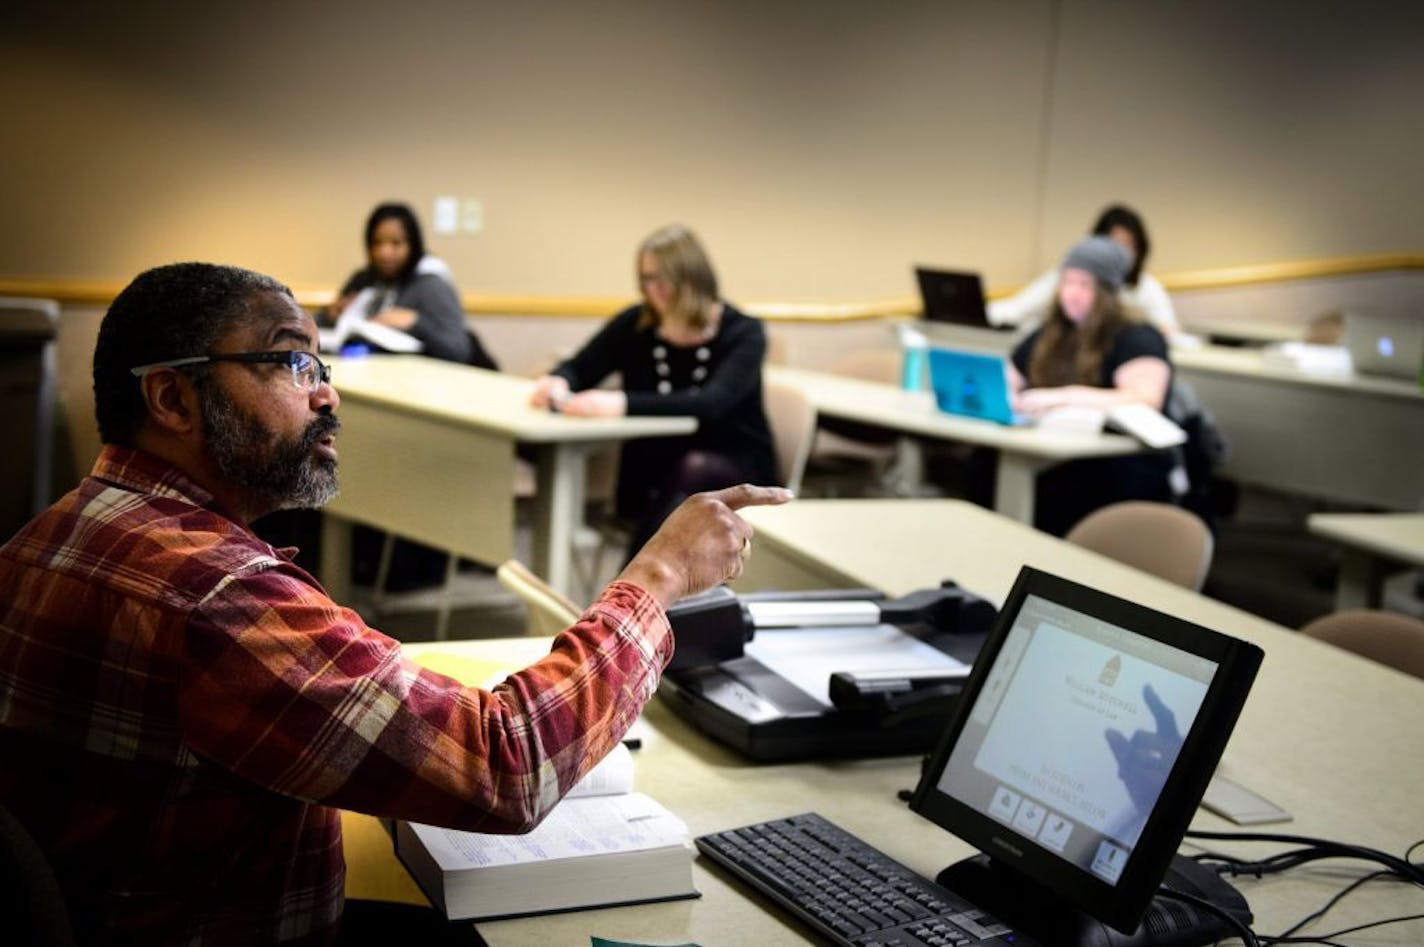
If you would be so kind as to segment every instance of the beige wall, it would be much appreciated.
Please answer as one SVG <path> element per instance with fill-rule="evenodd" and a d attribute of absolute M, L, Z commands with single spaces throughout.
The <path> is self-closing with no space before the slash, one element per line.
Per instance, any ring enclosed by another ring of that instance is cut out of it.
<path fill-rule="evenodd" d="M 631 248 L 652 226 L 681 219 L 705 236 L 731 299 L 841 300 L 909 295 L 912 261 L 978 267 L 992 286 L 1019 283 L 1056 258 L 1106 200 L 1123 199 L 1144 210 L 1154 233 L 1156 271 L 1424 247 L 1424 150 L 1417 116 L 1424 75 L 1418 3 L 1122 2 L 1063 0 L 790 3 L 776 0 L 543 2 L 156 3 L 131 3 L 22 4 L 0 29 L 0 92 L 5 99 L 0 276 L 116 280 L 172 258 L 212 258 L 268 270 L 301 289 L 334 285 L 361 260 L 359 229 L 372 203 L 393 197 L 411 200 L 427 223 L 437 193 L 480 199 L 486 211 L 483 233 L 430 239 L 467 291 L 595 295 L 631 293 Z"/>

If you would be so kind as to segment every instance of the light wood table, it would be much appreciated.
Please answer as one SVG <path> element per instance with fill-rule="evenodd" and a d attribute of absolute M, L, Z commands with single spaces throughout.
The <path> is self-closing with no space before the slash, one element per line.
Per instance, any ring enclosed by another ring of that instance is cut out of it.
<path fill-rule="evenodd" d="M 950 578 L 998 603 L 1025 562 L 1252 641 L 1266 649 L 1265 663 L 1224 758 L 1222 772 L 1261 792 L 1296 814 L 1288 829 L 1400 852 L 1424 831 L 1420 710 L 1424 707 L 1424 682 L 1355 657 L 960 501 L 807 501 L 748 511 L 758 530 L 743 587 L 787 587 L 789 577 L 800 576 L 802 586 L 869 585 L 895 595 Z M 970 847 L 928 823 L 895 798 L 895 791 L 915 785 L 918 758 L 754 765 L 691 729 L 656 699 L 645 712 L 648 734 L 637 756 L 637 784 L 681 816 L 694 835 L 815 809 L 931 878 L 946 864 L 971 854 Z M 641 943 L 721 945 L 809 943 L 803 933 L 698 860 L 693 869 L 701 899 L 482 924 L 479 930 L 491 946 L 587 943 L 590 935 Z M 1257 914 L 1257 930 L 1275 934 L 1325 901 L 1359 872 L 1355 865 L 1305 868 L 1263 882 L 1237 881 Z M 372 818 L 347 814 L 348 894 L 424 903 Z M 1396 884 L 1375 883 L 1347 899 L 1320 930 L 1421 910 L 1421 894 Z M 522 639 L 514 641 L 445 643 L 425 646 L 443 652 L 522 662 L 543 652 L 545 641 Z M 1418 924 L 1384 928 L 1349 941 L 1362 944 L 1418 944 Z M 1245 855 L 1266 854 L 1273 846 L 1219 844 Z M 1228 828 L 1228 823 L 1202 812 L 1194 823 L 1200 828 Z"/>
<path fill-rule="evenodd" d="M 1039 472 L 1062 462 L 1086 458 L 1118 456 L 1142 452 L 1146 449 L 1134 439 L 1117 434 L 1073 432 L 1035 427 L 1013 427 L 977 419 L 955 416 L 938 410 L 930 391 L 907 391 L 898 387 L 821 372 L 768 365 L 765 377 L 794 385 L 804 391 L 819 414 L 877 425 L 907 434 L 994 448 L 999 452 L 995 488 L 995 510 L 1023 523 L 1033 522 L 1035 481 Z"/>
<path fill-rule="evenodd" d="M 1391 568 L 1411 566 L 1424 568 L 1424 513 L 1400 513 L 1396 514 L 1313 514 L 1307 517 L 1308 530 L 1339 543 L 1342 552 L 1336 599 L 1336 609 L 1377 608 L 1381 606 L 1384 580 Z"/>
<path fill-rule="evenodd" d="M 1271 363 L 1260 349 L 1203 346 L 1199 348 L 1174 348 L 1170 354 L 1179 378 L 1189 383 L 1210 411 L 1228 440 L 1230 452 L 1220 472 L 1226 477 L 1295 494 L 1406 511 L 1424 509 L 1424 395 L 1416 381 L 1371 376 L 1314 374 Z"/>
<path fill-rule="evenodd" d="M 495 566 L 513 554 L 515 444 L 524 442 L 537 448 L 537 491 L 534 501 L 534 571 L 559 590 L 575 595 L 570 556 L 574 531 L 582 521 L 586 458 L 599 448 L 628 439 L 692 433 L 697 427 L 692 417 L 573 418 L 530 408 L 532 380 L 419 356 L 383 356 L 333 359 L 333 382 L 340 396 L 340 496 L 325 508 L 320 578 L 336 601 L 347 601 L 351 523 L 363 523 Z"/>

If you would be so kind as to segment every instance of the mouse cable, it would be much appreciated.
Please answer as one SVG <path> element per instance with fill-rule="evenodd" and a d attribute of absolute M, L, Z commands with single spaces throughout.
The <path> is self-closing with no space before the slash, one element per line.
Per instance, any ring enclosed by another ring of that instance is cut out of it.
<path fill-rule="evenodd" d="M 1292 943 L 1299 942 L 1293 937 L 1298 931 L 1322 917 L 1345 897 L 1370 881 L 1384 877 L 1395 878 L 1389 871 L 1375 871 L 1358 879 L 1337 893 L 1318 910 L 1307 916 L 1274 939 L 1273 943 Z M 1317 935 L 1325 937 L 1334 937 L 1369 927 L 1418 919 L 1421 915 L 1413 915 L 1391 918 L 1327 935 Z M 1424 838 L 1412 844 L 1406 851 L 1404 857 L 1408 862 L 1416 849 L 1424 845 Z"/>
<path fill-rule="evenodd" d="M 1376 862 L 1403 879 L 1424 886 L 1424 866 L 1411 861 L 1408 857 L 1421 843 L 1412 844 L 1403 857 L 1363 846 L 1310 837 L 1284 834 L 1220 832 L 1192 830 L 1186 833 L 1186 838 L 1215 840 L 1272 842 L 1283 844 L 1305 845 L 1305 849 L 1280 854 L 1264 859 L 1262 863 L 1270 867 L 1266 870 L 1284 870 L 1270 865 L 1276 859 L 1287 862 L 1286 868 L 1302 862 L 1331 857 L 1353 858 Z"/>
<path fill-rule="evenodd" d="M 1259 935 L 1259 942 L 1268 945 L 1291 944 L 1319 944 L 1331 947 L 1349 947 L 1334 938 L 1376 927 L 1422 919 L 1424 915 L 1406 915 L 1377 920 L 1330 933 L 1296 936 L 1301 929 L 1322 917 L 1348 895 L 1372 880 L 1386 879 L 1418 884 L 1419 866 L 1412 861 L 1413 852 L 1424 845 L 1423 838 L 1406 849 L 1402 861 L 1409 871 L 1398 871 L 1394 865 L 1401 859 L 1370 849 L 1327 842 L 1323 852 L 1318 845 L 1278 854 L 1256 862 L 1252 862 L 1221 853 L 1207 851 L 1193 856 L 1195 860 L 1222 873 L 1261 875 L 1285 870 L 1296 865 L 1326 857 L 1358 857 L 1376 861 L 1386 865 L 1385 869 L 1373 871 L 1354 881 L 1331 897 L 1323 906 L 1278 935 Z M 1321 843 L 1326 841 L 1296 836 L 1263 836 L 1251 833 L 1188 832 L 1188 837 Z M 1210 864 L 1218 860 L 1222 865 Z"/>
<path fill-rule="evenodd" d="M 1343 936 L 1388 925 L 1424 919 L 1424 913 L 1393 917 L 1364 923 L 1325 934 L 1302 936 L 1261 937 L 1262 945 L 1303 944 L 1314 944 L 1337 945 L 1341 947 L 1350 947 L 1349 944 L 1333 939 Z"/>

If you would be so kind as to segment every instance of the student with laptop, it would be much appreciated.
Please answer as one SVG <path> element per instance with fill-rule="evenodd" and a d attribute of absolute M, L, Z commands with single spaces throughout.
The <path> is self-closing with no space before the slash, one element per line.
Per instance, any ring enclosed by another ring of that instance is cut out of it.
<path fill-rule="evenodd" d="M 1158 330 L 1170 337 L 1180 330 L 1171 300 L 1162 284 L 1143 269 L 1150 250 L 1150 241 L 1141 216 L 1125 205 L 1115 204 L 1104 209 L 1092 227 L 1091 234 L 1110 238 L 1124 247 L 1130 255 L 1130 265 L 1117 294 L 1125 306 L 1141 311 Z M 1014 295 L 988 303 L 988 320 L 995 326 L 1041 325 L 1052 308 L 1059 281 L 1059 271 L 1051 268 Z"/>
<path fill-rule="evenodd" d="M 1056 299 L 1047 320 L 1013 349 L 1008 372 L 1014 410 L 1033 417 L 1064 405 L 1108 409 L 1121 404 L 1140 403 L 1162 411 L 1173 374 L 1163 333 L 1123 307 L 1117 292 L 1132 267 L 1132 258 L 1117 241 L 1093 235 L 1070 248 L 1060 269 Z M 1035 526 L 1056 535 L 1063 535 L 1083 516 L 1110 503 L 1131 499 L 1170 502 L 1173 496 L 1168 479 L 1174 461 L 1168 452 L 1071 461 L 1041 473 L 1037 482 Z"/>

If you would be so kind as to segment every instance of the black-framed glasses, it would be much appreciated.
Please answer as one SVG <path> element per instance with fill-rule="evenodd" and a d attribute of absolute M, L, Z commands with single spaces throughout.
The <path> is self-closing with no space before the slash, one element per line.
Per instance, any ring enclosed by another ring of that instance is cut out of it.
<path fill-rule="evenodd" d="M 300 350 L 273 351 L 238 353 L 223 353 L 192 356 L 168 360 L 137 366 L 129 369 L 134 376 L 141 377 L 151 371 L 162 368 L 176 368 L 224 361 L 251 364 L 275 363 L 288 365 L 293 382 L 298 389 L 308 392 L 315 392 L 322 383 L 330 383 L 331 367 L 325 363 L 313 352 Z"/>

